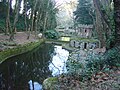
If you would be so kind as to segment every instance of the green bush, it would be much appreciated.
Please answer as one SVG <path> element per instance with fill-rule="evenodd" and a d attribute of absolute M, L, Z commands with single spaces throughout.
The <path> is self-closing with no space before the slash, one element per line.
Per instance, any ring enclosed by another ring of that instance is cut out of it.
<path fill-rule="evenodd" d="M 66 67 L 69 74 L 77 74 L 81 73 L 84 67 L 83 64 L 78 61 L 72 60 L 68 60 L 66 64 L 67 64 L 67 67 Z"/>
<path fill-rule="evenodd" d="M 110 50 L 107 51 L 104 56 L 105 57 L 105 61 L 107 65 L 111 67 L 115 66 L 116 67 L 120 67 L 120 48 L 116 48 L 118 47 L 114 48 Z"/>
<path fill-rule="evenodd" d="M 92 54 L 88 55 L 86 61 L 85 59 L 85 63 L 84 64 L 82 60 L 77 60 L 79 61 L 71 59 L 67 61 L 67 66 L 68 74 L 74 74 L 72 75 L 76 74 L 74 75 L 80 75 L 82 76 L 82 80 L 90 79 L 92 75 L 101 71 L 104 72 L 109 72 L 111 69 L 111 67 L 118 67 L 116 68 L 120 67 L 120 48 L 115 48 L 108 50 L 104 55 L 100 54 L 101 55 L 95 55 L 97 54 L 91 53 Z"/>
<path fill-rule="evenodd" d="M 85 67 L 86 71 L 85 70 L 86 74 L 91 75 L 94 73 L 96 73 L 106 68 L 105 60 L 103 56 L 101 55 L 93 55 L 89 57 L 88 57 L 86 61 L 87 61 L 86 68 Z"/>
<path fill-rule="evenodd" d="M 47 30 L 45 33 L 45 37 L 48 39 L 58 39 L 59 38 L 59 34 L 54 30 Z"/>

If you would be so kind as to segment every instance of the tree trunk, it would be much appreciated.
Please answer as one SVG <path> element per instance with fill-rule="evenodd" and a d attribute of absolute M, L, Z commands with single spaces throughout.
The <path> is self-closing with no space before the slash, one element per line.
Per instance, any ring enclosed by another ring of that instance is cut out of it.
<path fill-rule="evenodd" d="M 43 36 L 44 38 L 44 34 L 46 30 L 47 20 L 47 16 L 48 14 L 47 10 L 49 6 L 49 2 L 51 1 L 48 0 L 47 3 L 46 10 L 44 18 L 44 22 L 43 31 Z"/>
<path fill-rule="evenodd" d="M 41 9 L 42 5 L 40 4 L 38 11 L 36 23 L 36 31 L 40 30 L 41 29 L 40 25 L 41 27 L 41 19 L 42 15 L 41 11 L 43 11 Z M 38 2 L 41 3 L 41 1 Z"/>
<path fill-rule="evenodd" d="M 7 4 L 8 7 L 7 12 L 6 25 L 6 29 L 5 34 L 11 33 L 11 29 L 10 18 L 10 2 L 9 4 L 10 0 L 8 0 L 8 6 Z"/>
<path fill-rule="evenodd" d="M 104 22 L 104 18 L 102 18 L 103 15 L 98 4 L 96 0 L 93 0 L 95 8 L 96 8 L 96 18 L 95 29 L 97 33 L 97 36 L 100 41 L 101 45 L 101 47 L 106 47 L 106 41 L 104 37 L 104 33 L 106 32 L 103 31 L 103 27 L 102 22 Z"/>
<path fill-rule="evenodd" d="M 24 8 L 25 12 L 24 10 L 25 16 L 25 31 L 27 32 L 28 31 L 27 28 L 28 30 L 27 23 L 27 0 L 24 0 Z"/>
<path fill-rule="evenodd" d="M 108 17 L 105 12 L 104 14 L 101 9 L 101 5 L 102 6 L 100 2 L 100 0 L 93 0 L 94 4 L 96 8 L 96 10 L 98 10 L 101 16 L 101 20 L 102 18 L 107 25 L 110 30 L 112 29 L 112 28 L 109 23 L 108 21 Z"/>
<path fill-rule="evenodd" d="M 15 14 L 16 12 L 14 20 L 13 26 L 12 30 L 13 29 L 10 36 L 10 40 L 13 40 L 14 38 L 14 34 L 16 30 L 16 24 L 18 20 L 19 11 L 21 3 L 21 0 L 17 0 L 16 5 Z"/>
<path fill-rule="evenodd" d="M 101 48 L 104 47 L 106 47 L 106 42 L 104 41 L 106 41 L 104 37 L 104 33 L 105 33 L 103 30 L 103 23 L 102 25 L 103 20 L 102 20 L 100 15 L 98 10 L 97 12 L 96 10 L 96 28 L 98 39 L 100 40 L 101 44 Z"/>
<path fill-rule="evenodd" d="M 114 8 L 115 14 L 114 12 L 115 24 L 115 35 L 116 33 L 115 40 L 116 38 L 115 44 L 116 46 L 120 46 L 120 0 L 113 0 L 114 2 Z"/>
<path fill-rule="evenodd" d="M 36 11 L 36 7 L 38 2 L 38 0 L 35 0 L 35 3 L 33 9 L 32 17 L 31 20 L 32 18 L 31 30 L 32 31 L 34 31 L 35 21 L 35 19 L 36 15 L 35 17 L 36 12 L 34 11 Z"/>

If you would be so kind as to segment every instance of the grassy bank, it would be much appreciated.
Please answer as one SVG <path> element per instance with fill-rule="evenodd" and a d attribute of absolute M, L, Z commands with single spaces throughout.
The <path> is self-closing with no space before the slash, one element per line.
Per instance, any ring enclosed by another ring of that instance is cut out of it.
<path fill-rule="evenodd" d="M 8 58 L 13 56 L 27 52 L 32 50 L 38 46 L 45 41 L 41 39 L 42 40 L 40 40 L 37 42 L 33 42 L 22 45 L 19 45 L 14 48 L 10 49 L 7 49 L 1 52 L 0 53 L 0 63 L 1 63 Z"/>

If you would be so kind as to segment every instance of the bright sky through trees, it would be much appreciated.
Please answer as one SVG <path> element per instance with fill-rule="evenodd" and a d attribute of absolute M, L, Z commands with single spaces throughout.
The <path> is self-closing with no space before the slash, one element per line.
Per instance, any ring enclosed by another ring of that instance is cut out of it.
<path fill-rule="evenodd" d="M 76 0 L 54 0 L 58 3 L 61 3 L 73 1 L 78 1 Z"/>

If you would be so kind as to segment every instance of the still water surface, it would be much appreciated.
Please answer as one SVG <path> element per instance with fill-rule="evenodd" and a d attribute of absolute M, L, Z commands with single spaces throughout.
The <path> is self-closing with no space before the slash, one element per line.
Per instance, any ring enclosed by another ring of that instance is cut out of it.
<path fill-rule="evenodd" d="M 42 90 L 42 86 L 43 80 L 44 80 L 49 77 L 59 75 L 59 74 L 67 72 L 65 63 L 68 58 L 69 54 L 69 52 L 61 47 L 62 46 L 58 46 L 49 44 L 42 44 L 42 45 L 33 50 L 33 51 L 19 55 L 18 56 L 12 57 L 8 59 L 1 64 L 0 65 L 0 90 L 33 90 L 33 86 L 34 88 L 34 90 Z"/>

